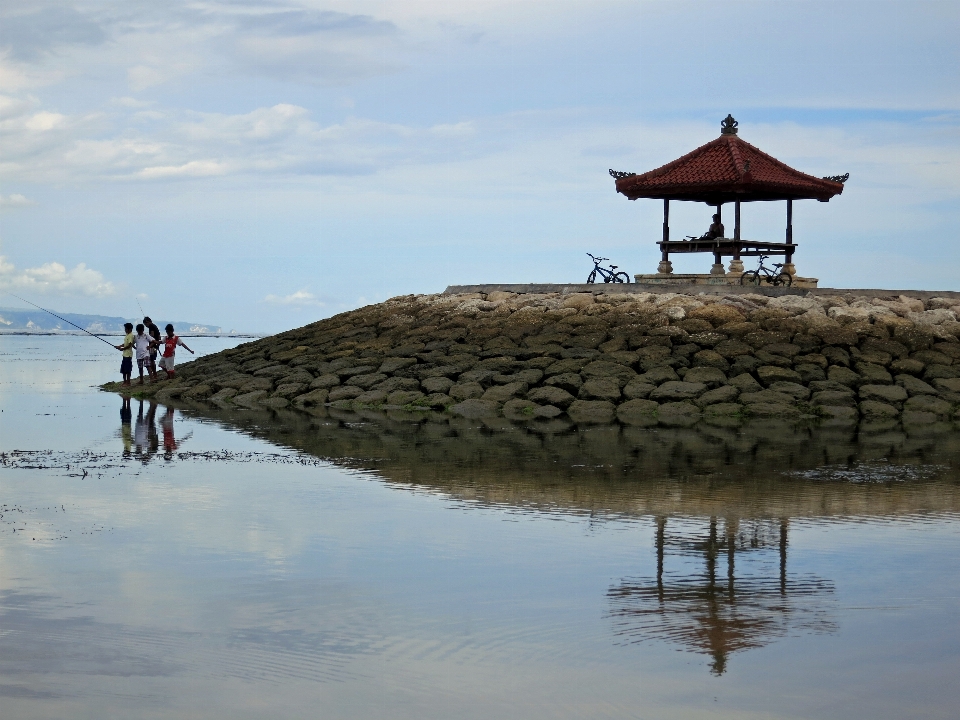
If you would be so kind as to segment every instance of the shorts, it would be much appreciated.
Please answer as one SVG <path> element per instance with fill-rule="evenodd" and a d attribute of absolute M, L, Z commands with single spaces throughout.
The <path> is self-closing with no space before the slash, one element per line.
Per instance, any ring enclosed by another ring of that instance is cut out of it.
<path fill-rule="evenodd" d="M 121 374 L 132 374 L 133 357 L 123 357 L 121 364 Z"/>
<path fill-rule="evenodd" d="M 142 373 L 145 368 L 149 370 L 151 365 L 149 357 L 142 358 L 137 358 L 138 372 Z"/>
<path fill-rule="evenodd" d="M 159 363 L 159 368 L 165 370 L 168 372 L 174 372 L 175 356 L 170 356 L 168 357 L 161 357 Z"/>

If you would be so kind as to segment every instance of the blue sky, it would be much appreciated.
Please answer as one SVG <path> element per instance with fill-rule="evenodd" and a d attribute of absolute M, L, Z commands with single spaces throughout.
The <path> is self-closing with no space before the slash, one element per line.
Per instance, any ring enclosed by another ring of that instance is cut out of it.
<path fill-rule="evenodd" d="M 797 202 L 794 220 L 798 272 L 834 287 L 960 289 L 960 64 L 960 4 L 953 2 L 403 2 L 20 2 L 9 0 L 0 11 L 0 287 L 66 311 L 135 314 L 137 297 L 149 312 L 257 331 L 277 331 L 399 294 L 439 291 L 453 282 L 581 282 L 589 270 L 586 251 L 607 256 L 631 272 L 655 272 L 662 206 L 654 201 L 630 202 L 615 193 L 607 168 L 644 172 L 715 138 L 728 111 L 740 121 L 740 136 L 800 170 L 819 176 L 852 173 L 844 194 L 829 203 Z M 754 240 L 783 237 L 784 204 L 755 203 L 743 209 L 743 235 Z M 701 233 L 709 223 L 710 208 L 683 203 L 671 209 L 673 235 Z M 694 256 L 673 263 L 677 272 L 707 272 L 711 258 Z"/>

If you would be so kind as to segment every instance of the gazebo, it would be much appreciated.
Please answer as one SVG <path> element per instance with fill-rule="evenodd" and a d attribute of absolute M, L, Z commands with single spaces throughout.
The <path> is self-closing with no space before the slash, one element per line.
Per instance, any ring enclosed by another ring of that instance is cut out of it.
<path fill-rule="evenodd" d="M 793 238 L 792 217 L 794 200 L 813 199 L 825 202 L 842 193 L 848 175 L 819 178 L 795 170 L 738 137 L 738 122 L 729 114 L 721 124 L 720 137 L 661 167 L 642 174 L 609 171 L 616 181 L 616 190 L 631 200 L 641 198 L 662 199 L 664 209 L 663 236 L 659 244 L 662 256 L 656 276 L 637 276 L 637 280 L 652 278 L 667 280 L 674 270 L 668 256 L 672 253 L 708 252 L 714 254 L 714 263 L 706 282 L 738 282 L 743 270 L 741 257 L 755 255 L 785 255 L 783 271 L 796 276 L 793 255 L 797 246 Z M 705 238 L 689 240 L 670 240 L 669 213 L 671 200 L 702 202 L 715 207 L 717 214 L 722 214 L 723 204 L 734 203 L 734 231 L 732 237 Z M 740 208 L 742 202 L 781 201 L 787 202 L 785 242 L 746 240 L 741 237 Z M 724 271 L 723 256 L 732 257 L 728 273 Z"/>

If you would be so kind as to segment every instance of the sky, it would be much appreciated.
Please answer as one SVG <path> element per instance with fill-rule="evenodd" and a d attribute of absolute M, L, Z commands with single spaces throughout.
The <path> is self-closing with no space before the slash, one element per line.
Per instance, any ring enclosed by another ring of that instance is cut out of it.
<path fill-rule="evenodd" d="M 720 121 L 730 112 L 740 122 L 740 137 L 801 171 L 817 176 L 851 173 L 843 194 L 826 204 L 802 200 L 793 207 L 797 272 L 830 287 L 960 290 L 960 15 L 960 2 L 815 1 L 690 2 L 410 1 L 56 2 L 6 0 L 0 8 L 0 289 L 62 311 L 135 316 L 138 300 L 148 313 L 258 332 L 275 332 L 401 294 L 439 292 L 451 284 L 583 281 L 592 267 L 586 252 L 605 256 L 631 273 L 656 272 L 663 204 L 618 196 L 608 169 L 643 173 L 718 137 Z M 780 241 L 785 229 L 785 203 L 751 203 L 742 209 L 743 238 Z M 703 233 L 713 211 L 703 204 L 673 203 L 670 230 L 674 237 Z M 676 257 L 675 272 L 709 272 L 711 256 Z M 8 294 L 0 305 L 19 306 Z"/>

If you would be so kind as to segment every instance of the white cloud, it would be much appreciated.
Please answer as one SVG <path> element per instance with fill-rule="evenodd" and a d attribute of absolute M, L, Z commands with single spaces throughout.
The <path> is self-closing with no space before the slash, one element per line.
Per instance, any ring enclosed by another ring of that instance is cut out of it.
<path fill-rule="evenodd" d="M 285 296 L 279 296 L 272 294 L 267 295 L 264 299 L 265 302 L 276 305 L 295 306 L 299 307 L 306 306 L 315 306 L 322 307 L 327 305 L 312 293 L 302 289 Z"/>
<path fill-rule="evenodd" d="M 55 262 L 46 263 L 38 267 L 19 270 L 3 256 L 0 256 L 0 290 L 16 292 L 23 291 L 35 294 L 60 295 L 80 295 L 92 297 L 102 297 L 116 294 L 114 283 L 108 282 L 100 272 L 87 267 L 85 263 L 80 263 L 73 268 L 68 270 L 63 264 Z"/>
<path fill-rule="evenodd" d="M 0 195 L 0 208 L 13 208 L 31 206 L 37 203 L 21 194 L 9 194 L 11 195 L 4 196 Z"/>

